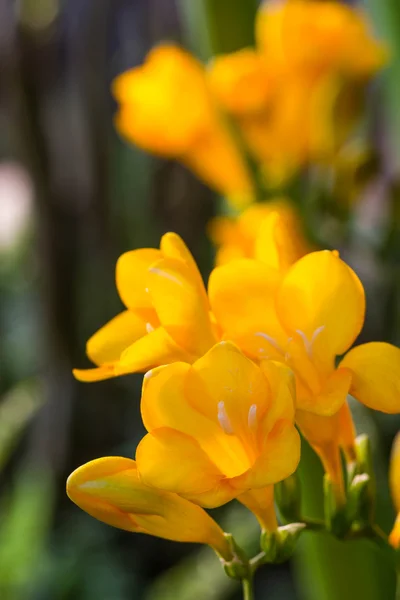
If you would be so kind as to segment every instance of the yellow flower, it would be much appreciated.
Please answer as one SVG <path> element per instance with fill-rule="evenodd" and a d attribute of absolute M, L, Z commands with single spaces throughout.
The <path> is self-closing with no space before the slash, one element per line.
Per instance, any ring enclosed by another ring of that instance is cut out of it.
<path fill-rule="evenodd" d="M 145 150 L 164 156 L 173 157 L 181 161 L 212 187 L 229 198 L 236 206 L 243 206 L 253 199 L 253 190 L 251 180 L 244 161 L 233 139 L 218 112 L 208 88 L 204 67 L 193 57 L 178 47 L 171 44 L 158 46 L 150 52 L 144 64 L 121 75 L 115 80 L 113 90 L 120 107 L 116 120 L 117 127 L 122 135 Z"/>
<path fill-rule="evenodd" d="M 272 202 L 252 205 L 235 218 L 225 217 L 217 217 L 212 220 L 209 227 L 210 237 L 218 249 L 216 257 L 216 264 L 221 265 L 240 258 L 254 258 L 280 270 L 286 269 L 309 250 L 301 231 L 301 226 L 294 209 L 283 198 Z"/>
<path fill-rule="evenodd" d="M 175 541 L 207 544 L 213 547 L 219 555 L 228 561 L 232 559 L 232 553 L 223 532 L 214 520 L 201 508 L 177 495 L 150 487 L 140 481 L 135 460 L 119 457 L 105 457 L 90 462 L 80 467 L 71 474 L 67 482 L 67 493 L 71 500 L 90 515 L 109 525 L 129 531 L 143 533 Z"/>
<path fill-rule="evenodd" d="M 348 392 L 371 408 L 389 413 L 400 412 L 400 349 L 386 343 L 373 342 L 352 348 L 336 368 L 335 360 L 352 346 L 363 326 L 365 313 L 365 296 L 362 284 L 352 269 L 338 257 L 338 253 L 325 250 L 310 253 L 299 260 L 283 275 L 259 261 L 242 259 L 216 268 L 210 276 L 209 295 L 212 309 L 227 338 L 237 343 L 239 347 L 255 360 L 261 360 L 267 357 L 284 362 L 295 372 L 297 387 L 297 405 L 299 409 L 326 416 L 334 415 L 344 403 Z"/>
<path fill-rule="evenodd" d="M 365 297 L 362 285 L 355 273 L 341 260 L 336 252 L 322 251 L 308 254 L 298 261 L 284 274 L 259 261 L 242 259 L 216 268 L 211 275 L 209 285 L 209 296 L 212 309 L 226 337 L 234 342 L 252 359 L 258 361 L 268 358 L 281 362 L 292 369 L 296 378 L 297 413 L 296 420 L 311 444 L 319 454 L 329 475 L 337 486 L 337 496 L 342 499 L 344 494 L 339 455 L 339 445 L 344 448 L 348 462 L 354 460 L 354 427 L 350 413 L 345 403 L 349 393 L 369 407 L 388 413 L 400 413 L 400 349 L 386 343 L 372 342 L 358 346 L 349 351 L 336 367 L 336 358 L 346 353 L 362 329 L 365 311 Z"/>
<path fill-rule="evenodd" d="M 365 15 L 359 10 L 335 1 L 316 2 L 308 0 L 279 0 L 274 2 L 264 3 L 259 10 L 256 26 L 256 33 L 258 46 L 265 59 L 280 65 L 285 72 L 302 71 L 317 75 L 330 73 L 334 70 L 350 77 L 369 77 L 384 65 L 386 58 L 386 49 L 374 38 Z"/>
<path fill-rule="evenodd" d="M 144 483 L 175 493 L 204 507 L 218 507 L 249 490 L 263 488 L 289 476 L 297 468 L 300 452 L 300 440 L 294 425 L 294 397 L 293 374 L 284 366 L 271 361 L 263 361 L 259 367 L 241 353 L 237 347 L 227 341 L 218 344 L 192 365 L 177 363 L 161 367 L 146 374 L 143 387 L 141 410 L 144 424 L 148 432 L 137 448 L 136 458 L 139 474 Z M 258 512 L 264 522 L 270 523 L 269 508 L 266 515 L 260 505 Z M 248 505 L 252 500 L 245 496 L 242 501 Z"/>
<path fill-rule="evenodd" d="M 127 252 L 118 259 L 116 270 L 116 284 L 120 297 L 126 308 L 90 338 L 87 344 L 87 354 L 98 368 L 83 370 L 74 370 L 75 377 L 82 381 L 95 381 L 134 372 L 146 371 L 151 367 L 176 361 L 192 362 L 205 353 L 218 340 L 217 329 L 210 314 L 208 299 L 201 276 L 192 256 L 179 236 L 170 233 L 163 236 L 159 250 L 146 248 Z"/>
<path fill-rule="evenodd" d="M 393 443 L 390 463 L 389 476 L 389 481 L 391 493 L 397 516 L 394 526 L 389 537 L 389 543 L 396 549 L 400 548 L 400 431 L 396 436 Z"/>
<path fill-rule="evenodd" d="M 285 0 L 264 3 L 259 10 L 256 25 L 257 50 L 245 49 L 215 58 L 211 63 L 208 74 L 211 89 L 222 107 L 235 118 L 248 149 L 261 164 L 268 183 L 278 185 L 309 161 L 332 162 L 336 153 L 346 140 L 361 110 L 366 83 L 386 61 L 386 50 L 373 37 L 366 19 L 360 11 L 337 2 L 315 2 L 308 0 Z"/>

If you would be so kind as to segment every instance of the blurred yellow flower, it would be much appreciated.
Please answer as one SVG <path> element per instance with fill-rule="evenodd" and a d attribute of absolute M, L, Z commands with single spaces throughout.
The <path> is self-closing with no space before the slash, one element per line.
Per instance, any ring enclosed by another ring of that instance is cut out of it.
<path fill-rule="evenodd" d="M 396 436 L 393 443 L 390 462 L 389 475 L 389 481 L 390 489 L 397 517 L 393 528 L 389 536 L 389 544 L 396 549 L 400 549 L 400 431 Z"/>
<path fill-rule="evenodd" d="M 239 207 L 246 205 L 253 197 L 253 190 L 250 176 L 245 163 L 217 108 L 208 88 L 204 67 L 193 57 L 174 44 L 157 46 L 149 54 L 144 64 L 120 75 L 114 82 L 113 92 L 120 106 L 116 119 L 116 126 L 122 135 L 145 150 L 168 157 L 174 157 L 183 162 L 208 184 L 222 194 L 227 196 L 232 203 Z"/>
<path fill-rule="evenodd" d="M 317 2 L 312 0 L 275 0 L 261 5 L 256 24 L 256 34 L 259 51 L 264 55 L 266 60 L 271 61 L 287 73 L 293 72 L 306 72 L 315 76 L 337 72 L 347 76 L 360 78 L 369 77 L 384 65 L 387 57 L 387 52 L 383 45 L 374 38 L 365 14 L 359 9 L 334 1 Z"/>
<path fill-rule="evenodd" d="M 296 469 L 300 455 L 300 438 L 294 426 L 294 380 L 290 369 L 272 361 L 262 361 L 259 367 L 243 355 L 237 347 L 228 342 L 221 342 L 191 366 L 182 362 L 160 367 L 146 374 L 143 387 L 141 410 L 144 424 L 148 432 L 137 448 L 136 459 L 141 480 L 145 483 L 170 492 L 174 492 L 204 507 L 217 507 L 249 490 L 263 488 L 287 477 Z M 265 489 L 266 502 L 253 498 L 259 518 L 267 524 L 271 522 L 269 496 Z M 251 499 L 244 497 L 243 502 L 250 507 Z"/>
<path fill-rule="evenodd" d="M 301 225 L 294 208 L 284 198 L 272 202 L 253 204 L 245 210 L 237 217 L 216 217 L 209 223 L 209 233 L 213 243 L 217 246 L 216 264 L 221 265 L 240 258 L 254 258 L 280 270 L 285 270 L 310 250 L 301 230 Z"/>
<path fill-rule="evenodd" d="M 212 546 L 221 557 L 228 561 L 232 559 L 232 553 L 228 542 L 219 526 L 203 509 L 175 494 L 147 486 L 140 480 L 135 460 L 119 457 L 105 457 L 90 462 L 76 469 L 69 477 L 67 483 L 67 493 L 71 500 L 90 515 L 109 525 L 129 531 L 143 533 L 175 541 L 200 543 Z"/>
<path fill-rule="evenodd" d="M 261 5 L 256 22 L 257 50 L 247 49 L 214 58 L 208 72 L 210 86 L 222 107 L 235 118 L 247 147 L 260 164 L 269 184 L 278 185 L 285 179 L 293 175 L 298 168 L 311 161 L 332 162 L 336 153 L 346 140 L 360 113 L 365 95 L 365 84 L 385 63 L 387 53 L 383 46 L 374 38 L 364 14 L 356 9 L 337 2 L 315 2 L 308 0 L 275 0 Z"/>
<path fill-rule="evenodd" d="M 116 284 L 120 297 L 126 308 L 90 338 L 87 344 L 87 354 L 97 368 L 82 370 L 74 370 L 75 377 L 82 381 L 96 381 L 134 372 L 146 371 L 151 367 L 176 361 L 192 362 L 204 354 L 218 339 L 217 328 L 211 317 L 206 290 L 194 259 L 180 237 L 171 232 L 162 237 L 159 250 L 146 248 L 127 252 L 118 259 L 116 270 Z"/>

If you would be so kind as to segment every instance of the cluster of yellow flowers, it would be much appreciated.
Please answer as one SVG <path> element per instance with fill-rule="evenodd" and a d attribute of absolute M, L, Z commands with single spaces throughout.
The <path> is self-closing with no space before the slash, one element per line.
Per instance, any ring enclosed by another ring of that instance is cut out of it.
<path fill-rule="evenodd" d="M 140 409 L 147 433 L 136 450 L 136 460 L 119 457 L 100 458 L 79 468 L 69 477 L 67 487 L 70 498 L 91 515 L 113 526 L 176 540 L 209 543 L 227 563 L 235 558 L 233 543 L 203 508 L 218 507 L 236 498 L 256 515 L 264 532 L 278 530 L 273 499 L 274 485 L 295 473 L 300 459 L 299 429 L 321 458 L 336 507 L 346 506 L 351 478 L 344 478 L 341 459 L 342 451 L 350 474 L 357 460 L 356 433 L 347 399 L 349 394 L 370 408 L 391 414 L 400 413 L 400 349 L 388 343 L 373 342 L 352 347 L 363 327 L 365 316 L 365 293 L 358 276 L 334 251 L 312 249 L 304 238 L 295 211 L 284 198 L 267 205 L 252 204 L 238 218 L 216 218 L 210 226 L 210 234 L 218 249 L 216 263 L 206 288 L 193 257 L 178 234 L 168 233 L 162 237 L 159 249 L 143 248 L 122 254 L 116 265 L 116 286 L 125 309 L 90 338 L 86 351 L 95 368 L 73 371 L 79 381 L 96 381 L 136 372 L 145 372 Z M 358 11 L 332 1 L 289 0 L 272 2 L 260 8 L 257 25 L 258 47 L 215 59 L 207 69 L 177 46 L 160 46 L 151 52 L 145 65 L 119 76 L 113 89 L 121 105 L 117 118 L 118 129 L 129 139 L 147 150 L 178 158 L 240 207 L 253 199 L 253 184 L 242 156 L 221 113 L 221 108 L 235 119 L 245 143 L 268 176 L 287 174 L 304 162 L 329 155 L 333 149 L 329 112 L 336 109 L 337 94 L 364 84 L 382 63 L 384 52 L 369 33 L 365 19 Z M 400 546 L 400 518 L 389 539 L 394 546 Z M 400 511 L 399 488 L 396 475 L 391 476 L 396 504 Z M 398 474 L 400 451 L 397 447 L 391 469 Z"/>
<path fill-rule="evenodd" d="M 255 512 L 264 530 L 276 525 L 270 486 L 293 474 L 300 458 L 300 442 L 295 423 L 320 456 L 332 484 L 338 505 L 347 502 L 340 457 L 341 447 L 349 463 L 355 461 L 355 432 L 347 400 L 349 393 L 370 408 L 389 413 L 400 413 L 400 349 L 384 342 L 362 344 L 348 351 L 362 329 L 365 312 L 365 291 L 355 272 L 333 250 L 309 252 L 289 265 L 285 239 L 276 232 L 289 231 L 279 213 L 273 211 L 265 218 L 272 233 L 258 257 L 234 259 L 213 269 L 206 290 L 195 262 L 182 240 L 174 233 L 164 235 L 159 249 L 138 249 L 120 256 L 115 274 L 118 289 L 126 309 L 90 338 L 86 351 L 97 367 L 73 372 L 81 381 L 92 381 L 145 370 L 141 406 L 142 418 L 148 433 L 137 447 L 136 462 L 122 458 L 105 458 L 81 467 L 68 479 L 69 496 L 89 513 L 112 525 L 178 539 L 186 538 L 204 541 L 205 528 L 197 524 L 210 518 L 197 507 L 217 507 L 236 497 Z M 167 511 L 158 529 L 160 510 L 173 510 L 186 505 L 187 532 L 181 523 L 179 534 L 173 532 L 174 518 Z M 218 547 L 213 539 L 208 542 L 221 551 L 222 537 Z M 208 525 L 215 537 L 216 526 Z M 345 354 L 337 365 L 336 358 Z"/>
<path fill-rule="evenodd" d="M 144 64 L 121 75 L 114 83 L 114 94 L 121 106 L 115 122 L 121 134 L 145 150 L 180 160 L 220 193 L 228 197 L 233 205 L 241 207 L 254 198 L 253 182 L 245 161 L 236 143 L 238 137 L 256 161 L 266 186 L 277 185 L 310 162 L 331 162 L 347 138 L 359 115 L 366 84 L 385 62 L 386 51 L 372 36 L 365 16 L 361 11 L 333 1 L 315 2 L 311 0 L 275 0 L 260 6 L 256 24 L 256 48 L 245 48 L 232 54 L 216 56 L 206 68 L 192 56 L 175 45 L 160 45 L 150 52 Z M 237 135 L 233 135 L 229 124 L 235 126 Z"/>

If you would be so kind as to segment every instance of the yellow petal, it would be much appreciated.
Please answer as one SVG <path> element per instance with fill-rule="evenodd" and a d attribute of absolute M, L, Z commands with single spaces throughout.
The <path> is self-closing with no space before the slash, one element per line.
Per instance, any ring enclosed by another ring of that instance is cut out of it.
<path fill-rule="evenodd" d="M 340 418 L 339 413 L 329 417 L 317 415 L 306 411 L 298 410 L 296 414 L 296 421 L 302 433 L 309 443 L 319 456 L 323 465 L 325 471 L 328 475 L 333 485 L 336 498 L 340 505 L 345 503 L 345 493 L 340 452 L 340 432 L 339 428 L 340 424 Z"/>
<path fill-rule="evenodd" d="M 287 420 L 279 420 L 266 437 L 263 445 L 262 452 L 251 468 L 246 473 L 231 480 L 232 485 L 243 490 L 255 488 L 262 488 L 268 485 L 276 483 L 291 475 L 297 468 L 300 458 L 300 437 L 292 422 Z"/>
<path fill-rule="evenodd" d="M 88 369 L 73 369 L 73 374 L 76 379 L 82 382 L 91 382 L 100 381 L 112 378 L 117 376 L 115 369 L 115 364 L 109 365 L 102 365 L 101 367 Z"/>
<path fill-rule="evenodd" d="M 277 421 L 282 419 L 293 420 L 295 413 L 295 403 L 296 399 L 295 380 L 293 372 L 284 364 L 274 361 L 262 361 L 260 365 L 261 369 L 268 381 L 271 390 L 270 399 L 267 412 L 263 424 L 263 429 L 266 433 L 272 429 Z"/>
<path fill-rule="evenodd" d="M 274 78 L 266 63 L 256 51 L 250 48 L 246 48 L 230 54 L 218 56 L 211 62 L 208 73 L 210 85 L 220 104 L 228 111 L 236 115 L 247 115 L 253 113 L 257 113 L 266 109 L 274 86 Z"/>
<path fill-rule="evenodd" d="M 86 349 L 88 357 L 97 365 L 101 365 L 107 363 L 111 363 L 118 360 L 122 352 L 134 342 L 138 339 L 147 334 L 146 327 L 146 323 L 137 315 L 133 312 L 128 310 L 121 313 L 115 317 L 100 329 L 88 340 Z"/>
<path fill-rule="evenodd" d="M 388 540 L 390 545 L 396 550 L 400 548 L 400 512 L 397 516 L 394 526 L 389 536 Z"/>
<path fill-rule="evenodd" d="M 302 256 L 298 246 L 294 232 L 290 230 L 285 218 L 277 212 L 271 212 L 271 214 L 264 218 L 259 229 L 255 244 L 255 258 L 278 270 L 285 271 L 297 260 Z"/>
<path fill-rule="evenodd" d="M 250 490 L 238 496 L 238 500 L 253 512 L 257 518 L 263 530 L 272 532 L 278 528 L 274 504 L 274 488 L 272 485 L 264 488 Z"/>
<path fill-rule="evenodd" d="M 281 321 L 290 333 L 301 332 L 312 344 L 313 359 L 318 365 L 319 361 L 326 368 L 333 369 L 335 356 L 342 354 L 349 348 L 359 334 L 363 325 L 365 313 L 365 294 L 361 283 L 355 274 L 339 257 L 336 252 L 325 251 L 309 253 L 295 263 L 287 272 L 277 296 L 277 308 Z"/>
<path fill-rule="evenodd" d="M 271 392 L 268 383 L 261 370 L 251 360 L 244 356 L 236 346 L 229 342 L 223 342 L 213 347 L 206 355 L 194 363 L 188 375 L 186 386 L 186 391 L 192 405 L 199 412 L 220 425 L 231 439 L 236 437 L 241 440 L 251 460 L 251 452 L 249 430 L 249 421 L 261 422 L 268 408 Z"/>
<path fill-rule="evenodd" d="M 197 441 L 202 449 L 225 475 L 233 476 L 246 470 L 249 464 L 248 458 L 240 440 L 234 436 L 227 436 L 218 420 L 218 410 L 217 401 L 213 403 L 208 413 L 204 414 L 204 402 L 209 406 L 212 401 L 204 395 L 196 384 L 192 370 L 186 363 L 175 363 L 151 371 L 144 377 L 141 407 L 143 422 L 149 432 L 162 427 L 169 427 L 191 436 Z"/>
<path fill-rule="evenodd" d="M 355 426 L 350 408 L 347 402 L 346 402 L 339 411 L 338 417 L 339 437 L 339 442 L 345 456 L 347 463 L 356 462 L 357 459 L 356 454 L 355 442 L 356 436 L 356 431 Z"/>
<path fill-rule="evenodd" d="M 165 258 L 156 262 L 149 270 L 148 287 L 152 304 L 164 329 L 168 332 L 172 339 L 191 356 L 195 358 L 203 354 L 216 342 L 209 315 L 208 301 L 203 284 L 198 281 L 196 274 L 183 261 L 170 258 Z"/>
<path fill-rule="evenodd" d="M 391 414 L 400 413 L 400 349 L 390 344 L 382 342 L 372 342 L 355 347 L 349 351 L 341 363 L 341 367 L 345 367 L 352 372 L 352 381 L 350 393 L 361 402 L 370 408 Z"/>
<path fill-rule="evenodd" d="M 123 372 L 141 372 L 160 365 L 182 360 L 189 360 L 188 356 L 183 349 L 178 346 L 164 328 L 159 327 L 136 341 L 123 352 L 119 362 L 116 366 L 117 370 Z"/>
<path fill-rule="evenodd" d="M 72 473 L 67 482 L 67 492 L 71 500 L 92 516 L 112 526 L 131 531 L 144 533 L 176 541 L 204 543 L 213 546 L 226 560 L 230 560 L 230 551 L 222 530 L 201 508 L 174 494 L 148 487 L 141 482 L 138 475 L 135 461 L 119 457 L 107 457 L 89 462 Z"/>
<path fill-rule="evenodd" d="M 141 480 L 145 483 L 164 490 L 177 493 L 203 506 L 210 508 L 222 505 L 229 501 L 236 495 L 224 476 L 192 437 L 170 428 L 163 428 L 154 430 L 143 438 L 136 451 L 136 459 Z"/>
<path fill-rule="evenodd" d="M 352 375 L 349 369 L 341 368 L 336 370 L 325 380 L 321 389 L 317 395 L 313 396 L 312 395 L 299 397 L 297 403 L 298 409 L 312 412 L 319 415 L 328 417 L 337 413 L 345 403 L 348 395 L 352 379 Z"/>
<path fill-rule="evenodd" d="M 116 283 L 119 295 L 126 307 L 133 309 L 147 309 L 151 308 L 150 299 L 147 292 L 147 276 L 149 267 L 156 261 L 162 257 L 161 251 L 149 248 L 143 248 L 124 253 L 119 257 L 116 267 Z"/>
<path fill-rule="evenodd" d="M 395 508 L 397 513 L 400 513 L 400 431 L 394 439 L 391 452 L 389 474 L 389 479 L 390 489 Z"/>
<path fill-rule="evenodd" d="M 209 282 L 209 297 L 212 310 L 223 329 L 226 333 L 226 337 L 235 341 L 245 336 L 247 340 L 246 346 L 241 342 L 240 347 L 253 355 L 255 349 L 254 345 L 260 346 L 264 336 L 272 341 L 271 351 L 274 345 L 284 344 L 287 338 L 277 318 L 275 306 L 275 294 L 281 279 L 279 272 L 258 261 L 243 259 L 215 268 L 211 274 Z M 285 352 L 281 348 L 282 358 Z M 254 338 L 252 346 L 250 338 Z"/>
<path fill-rule="evenodd" d="M 162 236 L 160 244 L 160 249 L 164 256 L 165 257 L 183 261 L 191 271 L 191 276 L 197 279 L 199 286 L 205 287 L 196 263 L 191 253 L 180 236 L 172 232 L 168 232 Z"/>

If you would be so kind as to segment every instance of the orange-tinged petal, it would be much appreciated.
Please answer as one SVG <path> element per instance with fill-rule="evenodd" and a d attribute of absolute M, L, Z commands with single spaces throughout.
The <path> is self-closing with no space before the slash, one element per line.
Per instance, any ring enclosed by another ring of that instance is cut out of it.
<path fill-rule="evenodd" d="M 160 250 L 149 248 L 144 248 L 127 252 L 121 255 L 117 261 L 116 270 L 116 283 L 118 292 L 122 301 L 126 307 L 133 309 L 147 309 L 151 308 L 150 298 L 147 292 L 147 276 L 149 267 L 156 261 L 163 257 Z"/>
<path fill-rule="evenodd" d="M 278 270 L 285 271 L 297 260 L 301 257 L 297 244 L 297 240 L 285 219 L 279 212 L 271 212 L 271 214 L 264 218 L 255 241 L 255 248 L 254 255 L 256 259 L 261 261 Z"/>
<path fill-rule="evenodd" d="M 356 437 L 356 430 L 352 415 L 348 402 L 346 402 L 339 411 L 338 416 L 339 438 L 339 442 L 348 463 L 356 462 L 357 458 L 356 453 L 355 441 Z"/>
<path fill-rule="evenodd" d="M 333 368 L 335 356 L 342 354 L 349 348 L 358 335 L 363 325 L 365 313 L 365 295 L 361 283 L 355 274 L 339 257 L 337 253 L 325 250 L 308 254 L 295 263 L 286 274 L 277 296 L 277 308 L 280 319 L 290 333 L 301 332 L 309 341 L 312 346 L 314 362 L 321 363 L 326 368 Z"/>
<path fill-rule="evenodd" d="M 400 513 L 396 516 L 396 520 L 393 528 L 389 536 L 388 540 L 390 545 L 396 550 L 400 548 Z"/>
<path fill-rule="evenodd" d="M 339 443 L 340 439 L 339 427 L 340 419 L 339 413 L 329 417 L 317 415 L 306 411 L 298 410 L 296 414 L 296 421 L 302 433 L 309 443 L 319 456 L 323 465 L 325 471 L 328 475 L 333 485 L 337 501 L 342 505 L 345 501 L 345 494 Z"/>
<path fill-rule="evenodd" d="M 142 483 L 139 478 L 135 461 L 119 457 L 107 457 L 89 462 L 72 473 L 67 482 L 67 492 L 71 500 L 92 516 L 112 526 L 131 531 L 145 533 L 176 541 L 204 543 L 213 546 L 228 561 L 232 556 L 227 542 L 221 529 L 202 509 L 177 495 L 149 487 Z"/>
<path fill-rule="evenodd" d="M 339 365 L 348 369 L 352 372 L 352 380 L 350 393 L 361 402 L 370 408 L 391 414 L 400 413 L 400 349 L 390 344 L 383 342 L 370 342 L 356 347 L 349 351 Z"/>
<path fill-rule="evenodd" d="M 203 286 L 198 283 L 196 275 L 184 262 L 171 258 L 165 258 L 156 262 L 149 270 L 148 283 L 149 295 L 161 324 L 175 342 L 191 356 L 195 358 L 202 355 L 216 342 L 209 315 L 209 308 L 206 294 Z"/>
<path fill-rule="evenodd" d="M 249 442 L 249 422 L 254 430 L 263 419 L 269 404 L 270 390 L 267 380 L 260 369 L 233 344 L 229 342 L 221 342 L 213 347 L 206 355 L 194 363 L 187 379 L 186 392 L 190 402 L 201 414 L 218 423 L 230 438 L 235 437 L 241 439 L 249 457 L 252 462 L 254 449 Z"/>
<path fill-rule="evenodd" d="M 293 372 L 284 364 L 274 361 L 268 361 L 260 362 L 260 367 L 267 379 L 271 390 L 270 398 L 268 406 L 268 410 L 265 416 L 263 424 L 263 431 L 266 435 L 273 428 L 276 422 L 282 419 L 290 420 L 294 420 L 296 395 L 295 386 L 295 380 Z"/>
<path fill-rule="evenodd" d="M 279 272 L 255 260 L 243 259 L 215 268 L 211 274 L 208 288 L 211 308 L 226 334 L 227 338 L 235 340 L 244 336 L 265 335 L 274 340 L 277 345 L 287 338 L 283 331 L 276 314 L 275 303 L 275 293 L 281 280 Z M 240 346 L 247 352 L 247 347 L 243 347 L 242 342 Z M 249 348 L 251 352 L 255 348 Z"/>
<path fill-rule="evenodd" d="M 100 381 L 112 378 L 117 376 L 115 369 L 115 364 L 108 365 L 103 365 L 97 368 L 83 369 L 73 369 L 73 374 L 76 379 L 82 382 L 91 382 Z"/>
<path fill-rule="evenodd" d="M 389 482 L 391 494 L 395 508 L 397 513 L 400 513 L 400 431 L 396 436 L 393 442 L 390 460 L 389 475 Z"/>
<path fill-rule="evenodd" d="M 254 513 L 258 520 L 263 530 L 272 532 L 276 530 L 278 527 L 274 504 L 274 487 L 271 485 L 264 488 L 250 490 L 239 495 L 237 499 Z"/>
<path fill-rule="evenodd" d="M 121 313 L 115 317 L 100 329 L 88 340 L 86 349 L 88 357 L 97 365 L 102 365 L 106 363 L 111 363 L 118 360 L 122 352 L 134 342 L 138 339 L 147 334 L 146 325 L 142 318 L 128 310 Z"/>
<path fill-rule="evenodd" d="M 204 402 L 209 406 L 212 401 L 202 393 L 198 387 L 191 385 L 193 378 L 192 369 L 185 363 L 175 363 L 151 371 L 144 377 L 141 407 L 142 417 L 146 429 L 150 432 L 163 427 L 169 427 L 191 436 L 196 440 L 204 451 L 223 473 L 228 476 L 233 476 L 246 470 L 249 465 L 248 458 L 241 442 L 236 436 L 230 436 L 225 433 L 218 420 L 218 407 L 215 401 L 209 409 L 209 414 L 204 413 Z M 199 403 L 201 411 L 197 410 Z"/>
<path fill-rule="evenodd" d="M 117 370 L 123 372 L 137 372 L 146 371 L 152 367 L 177 361 L 190 360 L 190 358 L 184 350 L 178 346 L 164 328 L 159 327 L 136 341 L 123 352 L 119 362 L 116 366 Z"/>
<path fill-rule="evenodd" d="M 222 505 L 229 501 L 236 495 L 224 476 L 192 437 L 168 427 L 154 430 L 143 438 L 136 451 L 136 459 L 141 480 L 145 483 L 164 490 L 177 493 L 203 506 L 210 508 Z"/>
<path fill-rule="evenodd" d="M 292 422 L 287 420 L 279 420 L 266 437 L 263 445 L 262 452 L 253 465 L 246 473 L 231 480 L 231 484 L 240 489 L 262 488 L 268 485 L 276 483 L 291 475 L 297 468 L 300 458 L 300 437 Z"/>
<path fill-rule="evenodd" d="M 250 48 L 245 48 L 234 53 L 218 56 L 210 64 L 208 75 L 211 88 L 221 105 L 228 111 L 238 116 L 259 113 L 267 108 L 274 86 L 274 77 L 267 64 L 255 50 Z"/>
<path fill-rule="evenodd" d="M 299 396 L 297 402 L 298 409 L 311 412 L 319 415 L 328 417 L 337 413 L 346 401 L 349 391 L 352 379 L 352 375 L 349 369 L 340 368 L 336 370 L 325 380 L 319 393 L 314 396 Z"/>

